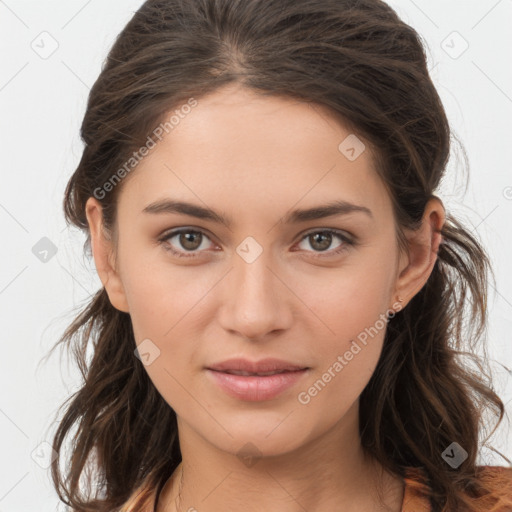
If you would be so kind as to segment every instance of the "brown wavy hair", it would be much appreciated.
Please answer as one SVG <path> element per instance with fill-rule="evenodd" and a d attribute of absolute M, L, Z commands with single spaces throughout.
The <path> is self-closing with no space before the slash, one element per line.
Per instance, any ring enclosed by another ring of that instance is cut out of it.
<path fill-rule="evenodd" d="M 376 168 L 392 200 L 399 246 L 406 249 L 402 228 L 418 228 L 426 205 L 443 179 L 453 138 L 444 109 L 428 71 L 424 47 L 417 32 L 401 20 L 392 8 L 381 0 L 146 0 L 117 38 L 90 93 L 81 131 L 84 147 L 81 159 L 67 186 L 64 201 L 65 221 L 83 230 L 87 236 L 84 249 L 91 250 L 85 204 L 143 144 L 168 113 L 192 97 L 198 99 L 229 83 L 238 83 L 263 95 L 279 95 L 326 106 L 374 149 Z M 407 467 L 419 470 L 425 479 L 416 486 L 429 497 L 433 511 L 490 512 L 512 507 L 512 496 L 506 496 L 505 470 L 489 477 L 476 462 L 478 454 L 504 417 L 505 407 L 493 388 L 484 338 L 487 322 L 487 286 L 493 271 L 484 247 L 462 223 L 447 212 L 438 258 L 428 281 L 406 307 L 389 320 L 380 361 L 360 398 L 360 430 L 363 449 L 392 473 L 405 477 Z M 76 428 L 64 476 L 60 471 L 58 456 L 50 468 L 59 499 L 79 512 L 119 510 L 138 489 L 137 509 L 158 493 L 181 460 L 175 412 L 159 394 L 134 351 L 136 345 L 129 314 L 114 309 L 102 287 L 66 330 L 54 348 L 63 343 L 73 354 L 84 381 L 81 386 L 61 407 L 67 406 L 53 438 L 53 448 L 60 454 L 67 436 Z M 110 233 L 116 222 L 116 203 L 126 178 L 101 198 L 105 227 Z M 469 457 L 455 470 L 440 455 L 454 440 L 465 449 Z M 478 437 L 494 418 L 496 426 L 484 441 Z"/>

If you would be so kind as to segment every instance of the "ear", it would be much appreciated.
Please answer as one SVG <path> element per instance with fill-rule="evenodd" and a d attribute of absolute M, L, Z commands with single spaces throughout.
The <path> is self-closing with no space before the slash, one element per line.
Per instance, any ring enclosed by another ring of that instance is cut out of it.
<path fill-rule="evenodd" d="M 89 227 L 91 238 L 91 247 L 97 271 L 108 295 L 110 301 L 113 306 L 120 311 L 128 313 L 129 310 L 125 292 L 121 279 L 115 268 L 114 254 L 114 245 L 104 228 L 103 221 L 102 206 L 95 197 L 90 197 L 86 204 L 85 211 Z"/>
<path fill-rule="evenodd" d="M 400 269 L 396 284 L 396 293 L 403 298 L 402 308 L 422 289 L 430 276 L 437 259 L 437 255 L 442 238 L 440 231 L 444 225 L 446 217 L 443 202 L 436 196 L 428 201 L 423 215 L 421 227 L 417 230 L 405 230 L 405 235 L 408 241 L 409 255 L 403 255 L 400 261 Z"/>

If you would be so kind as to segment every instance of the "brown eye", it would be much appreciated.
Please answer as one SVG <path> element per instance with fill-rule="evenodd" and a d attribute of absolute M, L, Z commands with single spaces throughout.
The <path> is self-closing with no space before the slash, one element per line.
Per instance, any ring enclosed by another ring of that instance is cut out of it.
<path fill-rule="evenodd" d="M 332 235 L 328 233 L 320 232 L 322 233 L 315 233 L 308 236 L 312 247 L 320 251 L 324 251 L 328 249 L 332 242 Z"/>
<path fill-rule="evenodd" d="M 327 257 L 337 255 L 347 250 L 350 246 L 354 246 L 356 243 L 343 233 L 336 230 L 327 229 L 325 230 L 319 230 L 307 233 L 302 239 L 301 242 L 307 241 L 309 246 L 315 250 L 311 251 L 308 251 L 304 248 L 307 252 L 312 252 L 314 256 L 323 257 Z M 333 243 L 336 238 L 341 241 L 335 247 L 329 250 Z M 321 253 L 326 253 L 325 255 Z"/>
<path fill-rule="evenodd" d="M 203 249 L 207 248 L 208 244 L 202 247 L 204 241 L 209 239 L 209 237 L 201 231 L 189 229 L 183 229 L 171 232 L 163 236 L 159 241 L 164 244 L 164 248 L 173 254 L 178 257 L 194 257 L 199 256 Z M 177 239 L 174 242 L 173 239 Z"/>
<path fill-rule="evenodd" d="M 187 249 L 192 251 L 196 249 L 200 246 L 202 239 L 202 234 L 199 232 L 183 232 L 178 235 L 179 237 L 179 242 L 183 248 Z"/>

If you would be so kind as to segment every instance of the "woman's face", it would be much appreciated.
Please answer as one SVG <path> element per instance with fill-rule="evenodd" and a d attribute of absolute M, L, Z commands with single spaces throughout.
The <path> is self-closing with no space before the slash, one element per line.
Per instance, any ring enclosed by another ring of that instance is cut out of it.
<path fill-rule="evenodd" d="M 235 453 L 248 446 L 268 456 L 289 452 L 330 431 L 341 419 L 351 432 L 356 428 L 358 399 L 376 367 L 385 334 L 385 317 L 396 304 L 396 285 L 400 266 L 391 201 L 372 167 L 370 151 L 322 107 L 288 99 L 261 97 L 245 89 L 229 86 L 199 100 L 163 140 L 156 144 L 124 183 L 118 206 L 117 291 L 107 285 L 113 305 L 130 313 L 137 345 L 141 345 L 142 359 L 152 382 L 179 417 L 180 437 L 186 429 L 222 450 Z M 273 357 L 305 370 L 278 377 L 230 376 L 207 369 L 235 357 L 255 363 Z M 188 203 L 188 214 L 173 210 L 166 202 Z M 338 214 L 322 215 L 327 205 L 339 208 Z M 352 210 L 339 207 L 342 202 L 359 206 Z M 227 388 L 220 383 L 232 380 Z"/>

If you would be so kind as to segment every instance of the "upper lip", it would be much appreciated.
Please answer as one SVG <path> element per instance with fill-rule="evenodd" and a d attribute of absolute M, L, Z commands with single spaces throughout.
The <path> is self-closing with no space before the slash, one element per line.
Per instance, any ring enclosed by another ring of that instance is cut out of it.
<path fill-rule="evenodd" d="M 252 361 L 241 358 L 237 358 L 235 359 L 231 359 L 208 366 L 208 369 L 218 371 L 241 371 L 253 373 L 258 373 L 278 371 L 295 371 L 307 369 L 307 367 L 291 363 L 283 360 L 272 358 L 268 358 L 258 361 Z"/>

